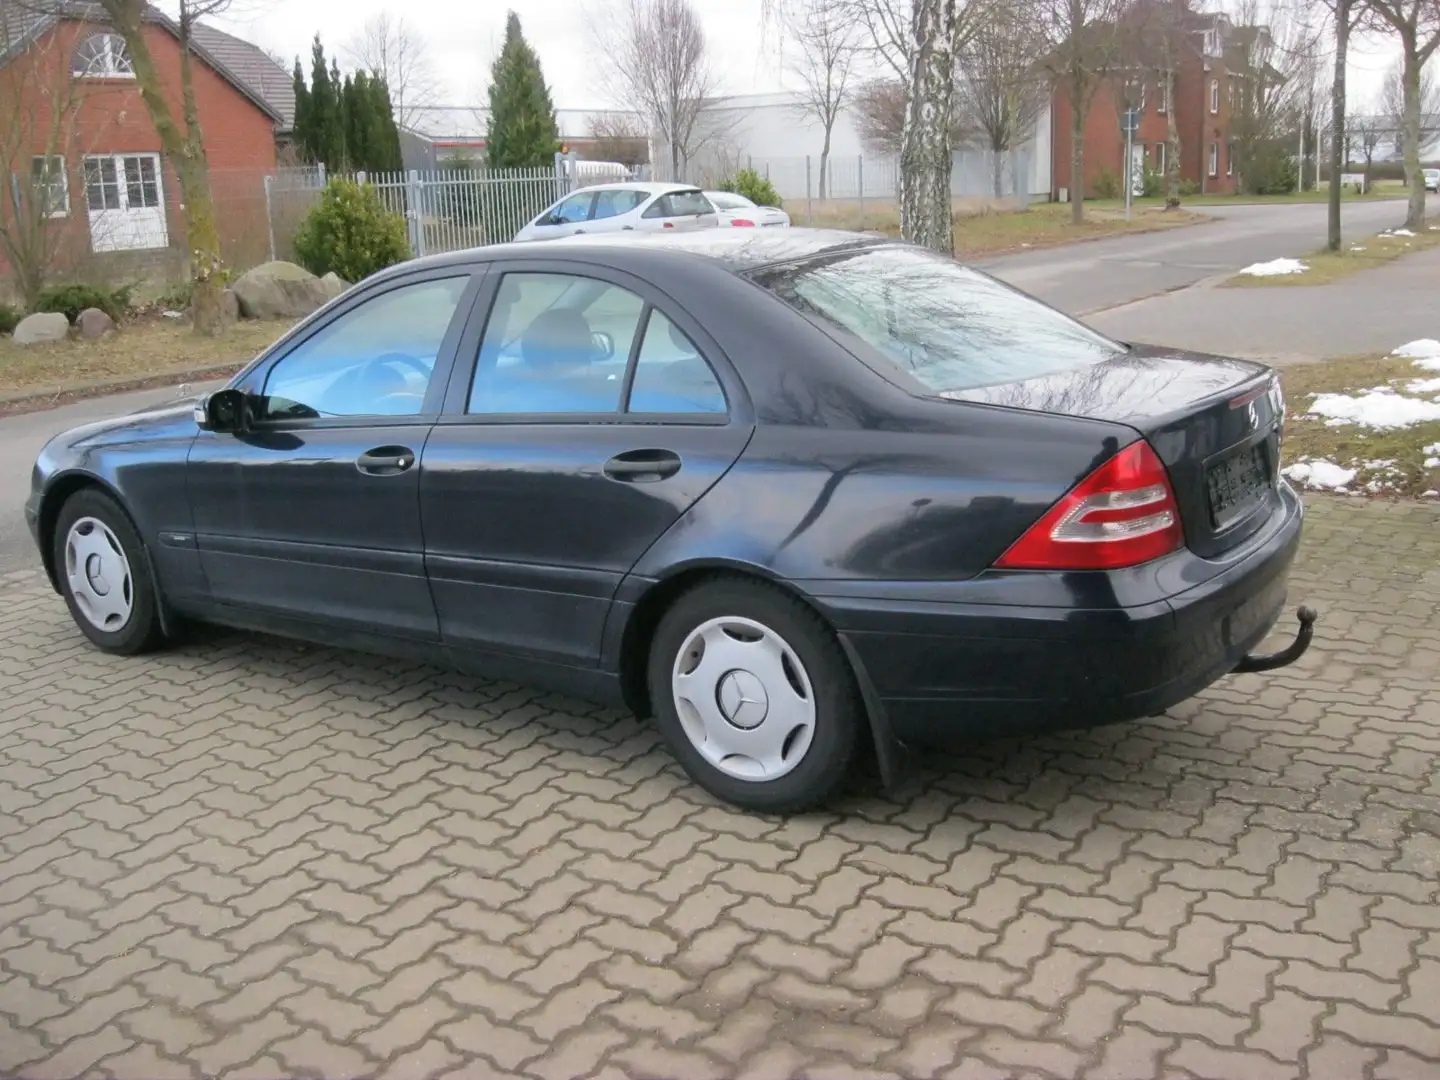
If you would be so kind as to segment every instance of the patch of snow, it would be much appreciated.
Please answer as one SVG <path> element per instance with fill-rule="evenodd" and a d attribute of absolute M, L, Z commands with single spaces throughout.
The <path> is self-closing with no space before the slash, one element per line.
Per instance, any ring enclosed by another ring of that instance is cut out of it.
<path fill-rule="evenodd" d="M 1440 358 L 1440 340 L 1432 339 L 1418 339 L 1402 345 L 1393 350 L 1391 356 L 1413 359 L 1433 359 Z"/>
<path fill-rule="evenodd" d="M 1297 259 L 1289 258 L 1279 258 L 1268 262 L 1256 263 L 1241 270 L 1241 274 L 1264 277 L 1269 276 L 1282 276 L 1303 273 L 1309 270 L 1308 265 Z"/>
<path fill-rule="evenodd" d="M 1283 469 L 1283 475 L 1304 487 L 1319 490 L 1329 489 L 1343 492 L 1347 484 L 1354 480 L 1357 471 L 1353 469 L 1347 469 L 1325 460 L 1302 460 Z"/>
<path fill-rule="evenodd" d="M 1440 468 L 1440 457 L 1432 457 L 1426 459 L 1424 463 L 1424 468 Z"/>
<path fill-rule="evenodd" d="M 183 312 L 170 310 L 166 310 L 161 313 L 164 318 L 176 320 L 183 319 L 185 316 Z"/>
<path fill-rule="evenodd" d="M 1349 250 L 1352 252 L 1363 252 L 1367 249 L 1363 246 L 1352 246 Z"/>
<path fill-rule="evenodd" d="M 1421 380 L 1414 381 L 1408 384 L 1408 390 L 1413 393 L 1428 394 L 1440 393 L 1440 378 Z"/>
<path fill-rule="evenodd" d="M 1426 491 L 1421 494 L 1421 498 L 1440 498 L 1440 491 L 1432 489 Z"/>
<path fill-rule="evenodd" d="M 1402 237 L 1412 237 L 1416 236 L 1416 233 L 1410 230 L 1403 228 L 1390 230 L 1390 235 Z"/>
<path fill-rule="evenodd" d="M 1433 455 L 1440 455 L 1440 442 L 1438 442 L 1424 447 L 1422 451 L 1423 453 Z"/>
<path fill-rule="evenodd" d="M 1318 394 L 1310 408 L 1310 414 L 1327 417 L 1327 426 L 1338 426 L 1345 423 L 1354 423 L 1364 427 L 1383 429 L 1404 428 L 1420 422 L 1440 421 L 1440 402 L 1428 401 L 1392 393 L 1376 393 L 1368 392 L 1357 396 L 1334 393 Z"/>

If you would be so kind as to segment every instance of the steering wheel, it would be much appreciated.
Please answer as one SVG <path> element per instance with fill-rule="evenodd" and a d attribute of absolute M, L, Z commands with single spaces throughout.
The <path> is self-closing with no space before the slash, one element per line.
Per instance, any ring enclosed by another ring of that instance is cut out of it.
<path fill-rule="evenodd" d="M 420 360 L 413 356 L 398 352 L 389 352 L 375 358 L 367 364 L 364 370 L 368 374 L 372 368 L 376 368 L 383 365 L 394 364 L 410 367 L 428 381 L 432 373 L 432 367 L 427 366 Z"/>

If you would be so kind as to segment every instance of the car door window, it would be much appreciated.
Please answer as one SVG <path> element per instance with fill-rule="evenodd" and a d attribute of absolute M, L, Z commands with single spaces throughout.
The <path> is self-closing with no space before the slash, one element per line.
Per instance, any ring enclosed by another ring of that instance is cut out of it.
<path fill-rule="evenodd" d="M 686 217 L 714 213 L 715 209 L 701 191 L 697 190 L 671 192 L 663 196 L 645 210 L 643 216 L 647 218 L 666 217 Z"/>
<path fill-rule="evenodd" d="M 564 413 L 617 412 L 620 408 L 628 359 L 646 307 L 640 297 L 626 289 L 595 279 L 576 275 L 543 273 L 508 273 L 501 280 L 482 339 L 467 409 L 471 414 Z"/>
<path fill-rule="evenodd" d="M 661 312 L 652 309 L 638 355 L 627 410 L 633 413 L 723 413 L 727 410 L 725 396 L 713 371 L 686 334 Z"/>
<path fill-rule="evenodd" d="M 259 414 L 262 419 L 275 420 L 377 415 L 411 415 L 420 413 L 442 343 L 468 283 L 467 275 L 408 284 L 368 299 L 328 324 L 273 365 L 266 378 Z"/>
<path fill-rule="evenodd" d="M 607 189 L 597 193 L 590 220 L 599 220 L 619 216 L 633 211 L 643 200 L 644 196 L 642 192 L 626 189 Z"/>
<path fill-rule="evenodd" d="M 548 223 L 560 225 L 580 223 L 589 219 L 591 203 L 594 199 L 594 192 L 582 192 L 565 199 L 551 211 Z"/>

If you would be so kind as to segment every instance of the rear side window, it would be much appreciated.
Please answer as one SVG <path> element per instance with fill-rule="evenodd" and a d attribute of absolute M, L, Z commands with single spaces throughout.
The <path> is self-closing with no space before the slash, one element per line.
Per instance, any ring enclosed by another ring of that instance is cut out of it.
<path fill-rule="evenodd" d="M 751 278 L 802 314 L 839 332 L 860 358 L 882 372 L 887 363 L 935 394 L 1021 380 L 1092 365 L 1124 353 L 1126 348 L 1065 315 L 996 280 L 936 253 L 908 247 L 869 247 L 760 271 Z"/>
<path fill-rule="evenodd" d="M 647 218 L 672 217 L 680 217 L 714 213 L 714 208 L 699 189 L 673 192 L 662 196 L 646 209 L 643 216 Z"/>
<path fill-rule="evenodd" d="M 591 215 L 591 220 L 598 220 L 618 216 L 632 211 L 646 198 L 643 192 L 625 189 L 605 189 L 596 193 L 596 200 Z"/>

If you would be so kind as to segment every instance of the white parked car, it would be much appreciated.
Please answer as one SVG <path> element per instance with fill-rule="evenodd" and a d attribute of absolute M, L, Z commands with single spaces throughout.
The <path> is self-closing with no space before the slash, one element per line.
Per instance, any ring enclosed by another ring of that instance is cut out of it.
<path fill-rule="evenodd" d="M 1424 186 L 1427 191 L 1440 193 L 1440 169 L 1426 168 L 1422 172 Z"/>
<path fill-rule="evenodd" d="M 516 234 L 516 242 L 545 240 L 580 234 L 630 231 L 645 232 L 667 230 L 682 230 L 717 227 L 718 221 L 716 210 L 701 190 L 692 185 L 652 182 L 624 182 L 598 185 L 583 188 L 557 201 Z"/>
<path fill-rule="evenodd" d="M 716 207 L 721 227 L 788 227 L 791 223 L 788 213 L 776 207 L 761 207 L 746 197 L 737 193 L 720 191 L 707 191 L 703 194 Z"/>

